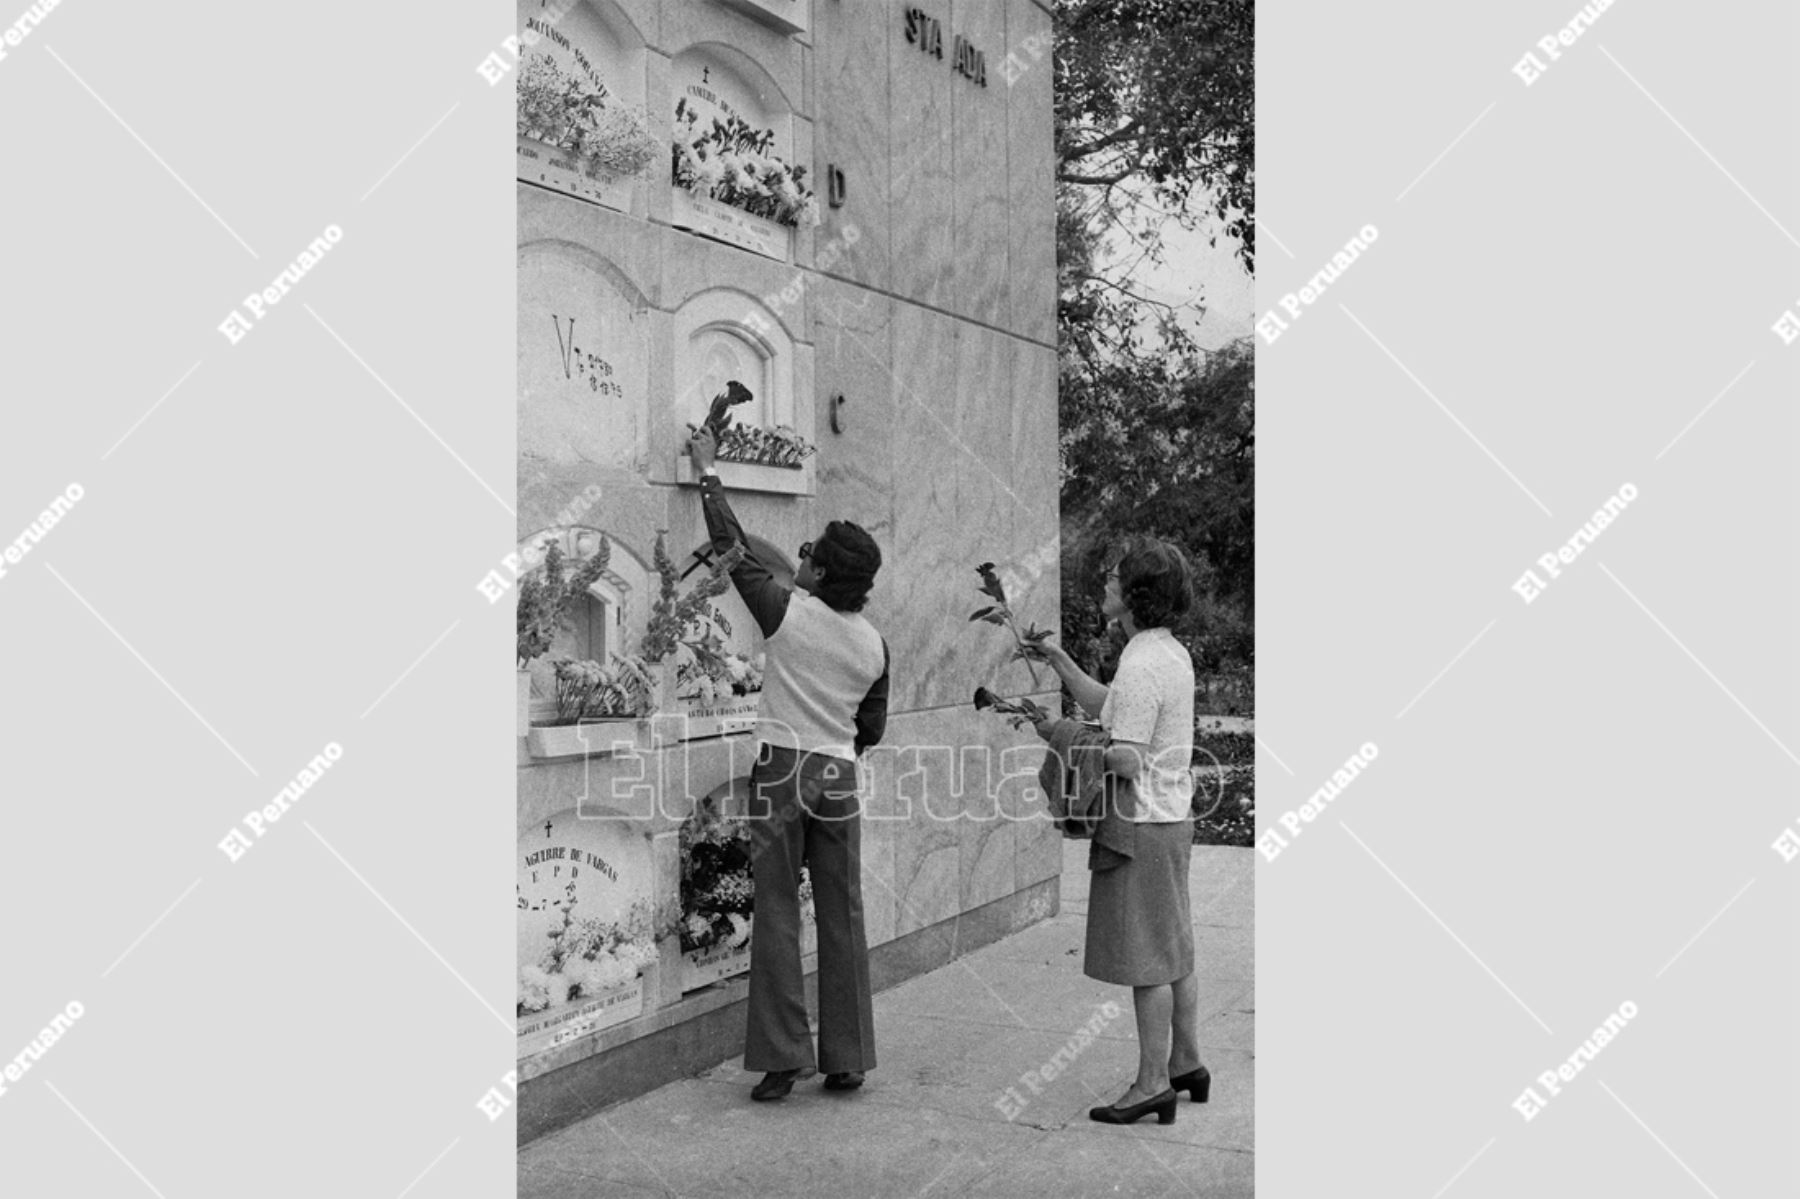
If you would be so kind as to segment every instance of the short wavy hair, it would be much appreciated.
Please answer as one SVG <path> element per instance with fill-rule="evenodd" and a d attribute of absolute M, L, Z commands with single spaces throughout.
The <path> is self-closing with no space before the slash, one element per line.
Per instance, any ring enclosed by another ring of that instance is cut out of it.
<path fill-rule="evenodd" d="M 1144 537 L 1130 541 L 1116 563 L 1119 574 L 1120 595 L 1138 629 L 1175 626 L 1194 604 L 1194 571 L 1181 549 L 1160 539 Z"/>
<path fill-rule="evenodd" d="M 882 564 L 881 551 L 872 536 L 859 525 L 848 521 L 830 521 L 823 535 L 815 542 L 811 554 L 812 562 L 825 570 L 825 577 L 815 588 L 815 594 L 832 609 L 844 612 L 860 612 L 865 606 L 876 575 Z"/>

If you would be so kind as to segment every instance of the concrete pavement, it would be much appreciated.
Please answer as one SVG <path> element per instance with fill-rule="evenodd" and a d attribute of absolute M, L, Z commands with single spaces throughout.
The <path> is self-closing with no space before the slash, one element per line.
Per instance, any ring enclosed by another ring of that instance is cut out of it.
<path fill-rule="evenodd" d="M 520 1154 L 519 1199 L 616 1196 L 709 1199 L 719 1196 L 987 1196 L 1038 1199 L 1101 1195 L 1238 1197 L 1252 1195 L 1254 1168 L 1253 850 L 1196 846 L 1190 879 L 1200 988 L 1202 1057 L 1213 1075 L 1210 1101 L 1198 1106 L 1183 1095 L 1175 1124 L 1163 1128 L 1151 1115 L 1128 1127 L 1090 1122 L 1086 1109 L 1115 1100 L 1136 1076 L 1136 1048 L 1129 989 L 1090 981 L 1080 971 L 1088 886 L 1086 842 L 1066 842 L 1059 915 L 874 997 L 879 1065 L 859 1092 L 828 1093 L 817 1078 L 801 1081 L 781 1102 L 752 1103 L 748 1091 L 761 1075 L 744 1072 L 740 1058 L 612 1108 L 527 1146 Z"/>

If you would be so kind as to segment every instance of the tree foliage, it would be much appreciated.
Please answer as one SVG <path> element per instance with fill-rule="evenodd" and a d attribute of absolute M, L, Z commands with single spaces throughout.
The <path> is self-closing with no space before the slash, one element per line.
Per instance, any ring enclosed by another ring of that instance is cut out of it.
<path fill-rule="evenodd" d="M 1102 566 L 1133 533 L 1157 536 L 1184 548 L 1197 571 L 1198 608 L 1178 630 L 1202 675 L 1231 677 L 1247 698 L 1253 661 L 1254 531 L 1254 364 L 1249 338 L 1203 354 L 1182 325 L 1178 309 L 1143 293 L 1136 280 L 1143 261 L 1161 261 L 1162 233 L 1171 224 L 1235 237 L 1244 270 L 1254 265 L 1253 3 L 1249 0 L 1057 0 L 1055 44 L 1058 310 L 1063 530 L 1063 641 L 1072 654 L 1092 664 L 1111 656 L 1100 605 Z"/>
<path fill-rule="evenodd" d="M 1152 535 L 1182 547 L 1195 567 L 1198 606 L 1176 632 L 1191 651 L 1199 674 L 1230 677 L 1247 688 L 1254 657 L 1254 354 L 1247 337 L 1210 354 L 1201 365 L 1166 366 L 1160 363 L 1121 363 L 1093 377 L 1065 371 L 1062 397 L 1063 639 L 1070 652 L 1093 663 L 1110 656 L 1099 606 L 1104 565 L 1127 535 Z"/>
<path fill-rule="evenodd" d="M 1246 272 L 1254 269 L 1254 0 L 1058 0 L 1054 65 L 1057 178 L 1060 183 L 1094 190 L 1093 204 L 1121 228 L 1142 226 L 1124 216 L 1119 189 L 1132 182 L 1147 190 L 1160 206 L 1192 227 L 1203 215 L 1188 209 L 1193 189 L 1203 187 L 1217 230 L 1236 238 Z"/>

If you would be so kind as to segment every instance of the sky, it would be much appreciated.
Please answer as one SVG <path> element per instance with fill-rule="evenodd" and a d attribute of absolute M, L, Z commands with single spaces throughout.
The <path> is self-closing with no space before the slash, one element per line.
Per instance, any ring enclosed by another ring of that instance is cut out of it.
<path fill-rule="evenodd" d="M 1234 339 L 1251 335 L 1256 314 L 1254 281 L 1237 260 L 1237 239 L 1221 235 L 1216 246 L 1209 245 L 1208 233 L 1217 228 L 1216 220 L 1206 220 L 1196 231 L 1183 231 L 1171 218 L 1163 227 L 1165 252 L 1162 264 L 1141 263 L 1132 274 L 1144 295 L 1175 305 L 1197 301 L 1206 309 L 1202 318 L 1187 323 L 1201 347 L 1212 350 Z M 1189 201 L 1192 211 L 1206 212 L 1211 204 L 1207 195 L 1197 192 Z M 1132 255 L 1120 253 L 1115 260 L 1128 259 Z"/>

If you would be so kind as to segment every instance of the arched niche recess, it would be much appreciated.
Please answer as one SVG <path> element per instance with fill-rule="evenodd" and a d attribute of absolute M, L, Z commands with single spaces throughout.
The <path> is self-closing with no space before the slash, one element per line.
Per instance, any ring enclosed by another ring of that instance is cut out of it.
<path fill-rule="evenodd" d="M 751 428 L 772 429 L 785 426 L 812 442 L 814 425 L 813 398 L 797 387 L 795 341 L 778 315 L 757 298 L 731 288 L 715 288 L 694 294 L 675 312 L 673 321 L 674 363 L 673 425 L 698 424 L 705 418 L 713 398 L 734 378 L 752 391 L 754 400 L 730 409 L 733 420 Z M 811 494 L 812 460 L 807 458 L 799 469 L 720 463 L 721 474 L 730 485 L 793 494 Z M 672 447 L 679 481 L 693 481 L 692 472 L 681 446 Z"/>
<path fill-rule="evenodd" d="M 558 464 L 581 464 L 641 473 L 647 466 L 647 444 L 651 311 L 642 290 L 610 260 L 572 243 L 548 240 L 521 245 L 518 260 L 518 441 L 520 458 Z"/>
<path fill-rule="evenodd" d="M 532 722 L 546 722 L 555 716 L 556 687 L 553 663 L 558 659 L 593 660 L 606 667 L 614 654 L 636 653 L 641 643 L 657 591 L 657 577 L 647 560 L 616 535 L 590 526 L 568 526 L 541 530 L 520 543 L 519 552 L 527 569 L 538 569 L 550 544 L 561 546 L 565 579 L 596 555 L 603 537 L 611 547 L 606 568 L 555 635 L 549 650 L 530 664 Z"/>
<path fill-rule="evenodd" d="M 520 41 L 517 83 L 518 111 L 516 139 L 517 174 L 520 180 L 623 211 L 630 211 L 636 183 L 666 172 L 667 148 L 660 137 L 649 138 L 653 124 L 647 110 L 647 41 L 614 0 L 517 0 L 517 17 Z M 635 176 L 600 169 L 591 155 L 583 155 L 582 134 L 618 145 L 634 130 L 641 131 L 641 145 L 658 149 Z M 598 106 L 584 103 L 597 97 Z"/>
<path fill-rule="evenodd" d="M 702 43 L 681 51 L 671 62 L 670 126 L 678 138 L 692 116 L 692 134 L 704 138 L 712 133 L 715 121 L 728 126 L 739 120 L 756 134 L 769 137 L 765 153 L 793 166 L 807 166 L 806 187 L 812 188 L 810 164 L 798 161 L 792 103 L 765 68 L 738 49 L 718 43 Z M 701 195 L 672 181 L 674 225 L 782 261 L 791 260 L 793 243 L 791 227 Z M 720 159 L 716 152 L 708 156 L 715 163 Z"/>
<path fill-rule="evenodd" d="M 771 428 L 781 425 L 795 427 L 794 342 L 787 329 L 761 301 L 736 289 L 720 288 L 696 293 L 681 306 L 674 317 L 676 402 L 678 420 L 697 424 L 705 417 L 712 399 L 734 378 L 752 391 L 755 400 L 732 409 L 733 419 L 754 427 Z"/>

